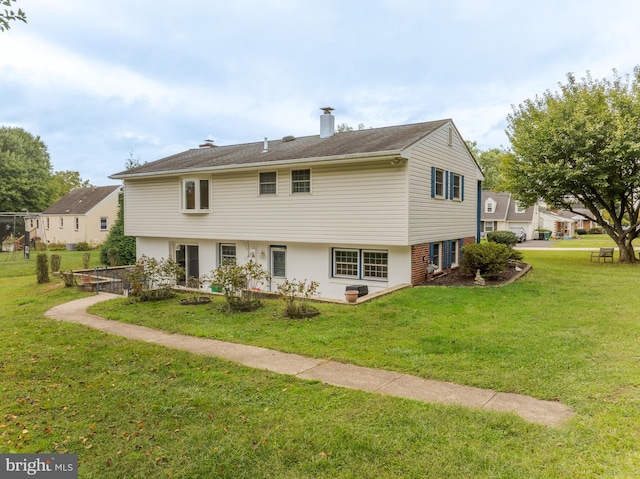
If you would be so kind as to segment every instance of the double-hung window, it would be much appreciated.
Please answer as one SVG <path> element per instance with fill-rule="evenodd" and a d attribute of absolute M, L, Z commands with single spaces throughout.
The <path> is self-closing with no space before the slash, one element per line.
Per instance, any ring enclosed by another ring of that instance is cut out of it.
<path fill-rule="evenodd" d="M 309 193 L 311 190 L 311 169 L 305 169 L 303 170 L 292 170 L 291 175 L 291 189 L 292 193 Z"/>
<path fill-rule="evenodd" d="M 442 259 L 441 255 L 442 249 L 442 243 L 437 242 L 431 244 L 431 263 L 435 265 L 436 267 L 435 271 L 439 271 L 442 270 Z"/>
<path fill-rule="evenodd" d="M 333 248 L 333 277 L 337 277 L 357 279 L 380 280 L 386 280 L 388 277 L 388 252 L 379 250 L 349 249 Z"/>
<path fill-rule="evenodd" d="M 74 230 L 77 231 L 79 230 L 79 219 L 80 218 L 76 217 L 74 219 Z"/>
<path fill-rule="evenodd" d="M 453 173 L 455 174 L 452 174 L 452 199 L 461 200 L 462 198 L 462 186 L 461 175 L 457 174 Z"/>
<path fill-rule="evenodd" d="M 106 231 L 108 228 L 108 218 L 106 217 L 101 217 L 100 220 L 100 230 L 102 231 Z"/>
<path fill-rule="evenodd" d="M 194 178 L 182 179 L 182 210 L 188 212 L 204 212 L 209 211 L 210 205 L 210 184 L 209 179 Z"/>
<path fill-rule="evenodd" d="M 259 195 L 275 195 L 277 192 L 277 172 L 261 172 L 259 175 Z"/>
<path fill-rule="evenodd" d="M 220 266 L 236 265 L 236 245 L 228 243 L 229 244 L 220 244 Z"/>
<path fill-rule="evenodd" d="M 444 197 L 445 186 L 444 183 L 444 171 L 440 169 L 435 169 L 435 177 L 434 181 L 435 187 L 435 197 L 442 198 Z"/>

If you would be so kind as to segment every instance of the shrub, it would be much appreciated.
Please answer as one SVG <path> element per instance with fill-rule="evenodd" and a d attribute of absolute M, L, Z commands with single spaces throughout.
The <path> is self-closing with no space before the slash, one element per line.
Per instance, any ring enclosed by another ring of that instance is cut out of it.
<path fill-rule="evenodd" d="M 510 231 L 492 231 L 487 233 L 487 241 L 506 245 L 507 247 L 512 248 L 518 241 L 516 234 Z"/>
<path fill-rule="evenodd" d="M 83 263 L 83 267 L 85 270 L 90 268 L 89 267 L 90 258 L 90 254 L 89 252 L 85 252 L 83 255 L 83 260 L 82 258 Z"/>
<path fill-rule="evenodd" d="M 310 297 L 316 294 L 319 284 L 318 282 L 312 281 L 308 284 L 304 281 L 298 281 L 294 279 L 293 281 L 285 280 L 282 284 L 278 285 L 278 291 L 281 298 L 285 304 L 284 316 L 293 319 L 301 319 L 315 316 L 320 313 L 317 309 L 309 305 L 308 301 Z"/>
<path fill-rule="evenodd" d="M 37 256 L 36 266 L 37 278 L 37 282 L 40 284 L 46 283 L 50 281 L 49 275 L 49 271 L 48 258 L 46 253 L 38 253 Z"/>
<path fill-rule="evenodd" d="M 589 235 L 590 234 L 602 234 L 603 232 L 603 228 L 601 227 L 593 227 L 588 230 Z"/>
<path fill-rule="evenodd" d="M 494 276 L 506 271 L 512 251 L 505 244 L 491 242 L 482 243 L 467 245 L 462 248 L 462 254 L 461 269 L 465 274 L 474 275 L 478 269 L 481 275 L 488 276 Z"/>
<path fill-rule="evenodd" d="M 177 278 L 184 276 L 184 268 L 171 259 L 163 259 L 159 260 L 149 257 L 143 255 L 126 275 L 131 285 L 131 295 L 137 297 L 141 301 L 161 300 L 170 298 L 175 296 L 173 289 Z"/>
<path fill-rule="evenodd" d="M 76 250 L 79 251 L 89 251 L 92 249 L 88 242 L 78 242 L 76 246 Z"/>
<path fill-rule="evenodd" d="M 117 249 L 110 249 L 107 254 L 108 262 L 111 267 L 114 267 L 118 265 L 118 263 L 119 253 Z"/>
<path fill-rule="evenodd" d="M 69 271 L 63 272 L 61 274 L 62 277 L 65 285 L 65 287 L 71 287 L 76 285 L 77 283 L 75 275 L 70 269 Z"/>
<path fill-rule="evenodd" d="M 257 294 L 260 284 L 269 280 L 269 274 L 257 263 L 253 262 L 249 262 L 243 265 L 231 264 L 224 265 L 211 272 L 211 280 L 214 285 L 218 287 L 225 297 L 227 310 L 230 311 L 251 311 L 263 306 Z"/>
<path fill-rule="evenodd" d="M 52 254 L 50 258 L 50 262 L 51 272 L 55 274 L 59 272 L 60 268 L 61 260 L 62 259 L 61 255 L 57 254 Z"/>
<path fill-rule="evenodd" d="M 576 234 L 579 235 L 583 235 L 587 234 L 587 230 L 583 228 L 580 228 L 576 229 Z"/>

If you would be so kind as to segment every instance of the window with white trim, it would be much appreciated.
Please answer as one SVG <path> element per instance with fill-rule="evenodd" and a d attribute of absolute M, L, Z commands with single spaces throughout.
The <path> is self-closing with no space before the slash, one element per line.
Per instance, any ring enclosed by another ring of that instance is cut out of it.
<path fill-rule="evenodd" d="M 301 170 L 291 170 L 291 189 L 292 193 L 309 193 L 311 190 L 311 173 L 310 169 L 305 169 Z"/>
<path fill-rule="evenodd" d="M 458 241 L 460 240 L 453 240 L 450 244 L 450 249 L 451 247 L 450 254 L 450 260 L 451 266 L 458 266 L 459 262 L 459 248 Z"/>
<path fill-rule="evenodd" d="M 277 172 L 261 172 L 259 175 L 259 195 L 275 195 L 277 192 Z"/>
<path fill-rule="evenodd" d="M 438 197 L 444 197 L 444 192 L 445 188 L 444 181 L 444 170 L 439 169 L 435 169 L 435 196 Z"/>
<path fill-rule="evenodd" d="M 108 221 L 107 217 L 101 217 L 100 220 L 100 230 L 103 231 L 107 231 L 108 227 Z"/>
<path fill-rule="evenodd" d="M 186 178 L 181 181 L 182 193 L 182 210 L 186 212 L 204 212 L 209 211 L 210 205 L 210 188 L 209 179 L 195 178 Z"/>
<path fill-rule="evenodd" d="M 462 198 L 462 179 L 461 175 L 453 173 L 452 176 L 452 199 L 461 200 Z"/>
<path fill-rule="evenodd" d="M 74 230 L 77 231 L 79 230 L 79 219 L 78 217 L 74 217 Z"/>
<path fill-rule="evenodd" d="M 495 201 L 491 199 L 487 199 L 485 203 L 485 212 L 488 213 L 493 213 L 495 209 L 495 205 L 496 205 Z"/>
<path fill-rule="evenodd" d="M 386 280 L 388 277 L 388 252 L 381 250 L 347 249 L 333 248 L 333 277 L 339 277 L 357 279 L 380 280 Z"/>
<path fill-rule="evenodd" d="M 219 247 L 219 253 L 220 261 L 219 263 L 221 266 L 234 265 L 236 264 L 236 245 L 231 243 L 221 243 Z"/>
<path fill-rule="evenodd" d="M 514 206 L 515 210 L 515 213 L 524 213 L 526 212 L 526 208 L 523 208 L 518 201 L 516 201 Z"/>
<path fill-rule="evenodd" d="M 442 262 L 441 257 L 442 249 L 442 245 L 441 241 L 436 243 L 432 243 L 431 250 L 431 263 L 436 266 L 436 271 L 442 270 Z"/>
<path fill-rule="evenodd" d="M 388 278 L 388 253 L 381 251 L 368 251 L 364 250 L 362 254 L 363 272 L 362 277 L 368 279 L 384 279 Z"/>

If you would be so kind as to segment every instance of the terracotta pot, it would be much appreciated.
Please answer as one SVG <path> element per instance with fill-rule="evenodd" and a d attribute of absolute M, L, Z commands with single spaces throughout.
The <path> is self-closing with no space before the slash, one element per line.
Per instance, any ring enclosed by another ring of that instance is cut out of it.
<path fill-rule="evenodd" d="M 345 295 L 347 302 L 351 303 L 355 303 L 358 298 L 359 292 L 356 290 L 346 290 Z"/>

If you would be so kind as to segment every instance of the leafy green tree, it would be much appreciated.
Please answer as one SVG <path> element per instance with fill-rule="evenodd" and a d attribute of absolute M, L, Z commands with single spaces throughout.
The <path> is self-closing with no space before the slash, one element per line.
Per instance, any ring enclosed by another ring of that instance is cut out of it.
<path fill-rule="evenodd" d="M 541 199 L 551 206 L 572 211 L 581 202 L 591 214 L 586 216 L 598 223 L 617 244 L 620 252 L 620 262 L 636 262 L 632 241 L 639 235 L 640 191 L 640 77 L 640 67 L 636 66 L 631 74 L 622 79 L 615 70 L 613 80 L 595 80 L 587 73 L 586 78 L 578 80 L 571 74 L 567 74 L 567 84 L 560 84 L 560 91 L 553 93 L 548 91 L 515 107 L 507 119 L 507 131 L 514 153 L 505 166 L 508 188 L 524 205 L 531 205 Z M 625 219 L 629 220 L 629 228 L 624 227 Z"/>
<path fill-rule="evenodd" d="M 107 237 L 100 247 L 100 263 L 112 266 L 123 265 L 130 265 L 136 263 L 136 242 L 135 237 L 124 235 L 124 204 L 123 193 L 120 193 L 118 200 L 118 215 L 116 220 L 110 229 Z"/>
<path fill-rule="evenodd" d="M 0 127 L 0 211 L 42 211 L 51 204 L 54 193 L 54 184 L 52 180 L 52 168 L 48 151 L 44 142 L 21 128 Z"/>
<path fill-rule="evenodd" d="M 477 147 L 477 142 L 466 141 L 467 146 L 476 159 L 483 173 L 485 178 L 482 185 L 483 190 L 492 191 L 505 191 L 506 186 L 503 171 L 503 164 L 507 162 L 509 157 L 512 153 L 503 149 L 495 148 L 483 151 Z"/>
<path fill-rule="evenodd" d="M 26 15 L 20 8 L 16 11 L 12 9 L 12 3 L 16 3 L 16 0 L 1 0 L 0 5 L 5 7 L 9 7 L 0 12 L 0 32 L 5 31 L 10 29 L 9 21 L 21 21 L 27 23 L 26 19 Z"/>
<path fill-rule="evenodd" d="M 86 188 L 91 186 L 89 180 L 83 180 L 80 176 L 79 172 L 66 170 L 67 171 L 58 171 L 54 172 L 52 179 L 54 186 L 53 202 L 57 201 L 71 191 L 78 188 Z"/>

